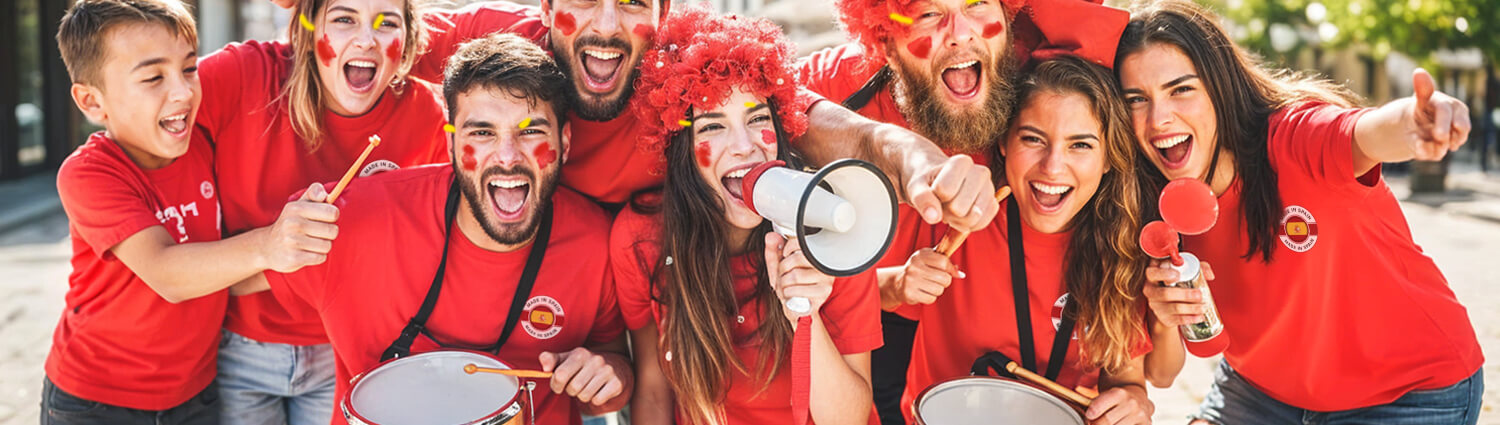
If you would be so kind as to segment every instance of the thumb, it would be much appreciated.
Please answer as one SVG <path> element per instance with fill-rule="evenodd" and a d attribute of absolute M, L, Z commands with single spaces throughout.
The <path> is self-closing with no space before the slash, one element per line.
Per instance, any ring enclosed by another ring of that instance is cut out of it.
<path fill-rule="evenodd" d="M 1435 90 L 1435 81 L 1431 75 L 1425 69 L 1417 68 L 1413 73 L 1413 95 L 1416 100 L 1416 109 L 1420 115 L 1428 115 L 1428 111 L 1430 107 L 1430 100 Z"/>
<path fill-rule="evenodd" d="M 552 372 L 556 366 L 560 359 L 559 354 L 548 352 L 541 352 L 538 359 L 543 372 Z"/>
<path fill-rule="evenodd" d="M 909 203 L 915 210 L 919 212 L 924 221 L 930 224 L 936 224 L 942 220 L 941 203 L 927 182 L 918 181 L 908 185 L 907 192 L 909 199 Z"/>
<path fill-rule="evenodd" d="M 303 194 L 300 200 L 315 202 L 325 202 L 328 194 L 321 183 L 315 183 L 317 182 L 311 184 Z"/>
<path fill-rule="evenodd" d="M 781 253 L 784 248 L 785 240 L 782 236 L 775 232 L 768 232 L 765 237 L 765 267 L 774 291 L 777 287 L 777 279 L 779 275 L 780 265 L 782 256 Z"/>

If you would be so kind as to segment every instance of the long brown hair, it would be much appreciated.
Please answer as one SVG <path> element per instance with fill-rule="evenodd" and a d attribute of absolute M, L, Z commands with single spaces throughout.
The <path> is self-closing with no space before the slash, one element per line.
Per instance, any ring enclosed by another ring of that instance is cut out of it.
<path fill-rule="evenodd" d="M 1145 281 L 1144 272 L 1148 259 L 1138 246 L 1138 235 L 1144 221 L 1142 215 L 1143 187 L 1138 183 L 1142 161 L 1134 147 L 1136 140 L 1123 98 L 1108 70 L 1073 56 L 1063 56 L 1041 63 L 1019 83 L 1015 115 L 1030 107 L 1048 107 L 1030 104 L 1031 98 L 1040 93 L 1077 94 L 1089 99 L 1093 116 L 1102 125 L 1100 137 L 1108 171 L 1101 178 L 1097 191 L 1070 222 L 1072 235 L 1065 257 L 1064 281 L 1069 294 L 1070 313 L 1078 324 L 1084 362 L 1112 373 L 1123 369 L 1131 357 L 1131 349 L 1144 344 L 1143 312 L 1138 297 Z M 1004 170 L 1002 157 L 997 166 Z"/>
<path fill-rule="evenodd" d="M 766 250 L 763 235 L 772 229 L 767 221 L 752 230 L 742 249 L 755 270 L 756 285 L 751 297 L 762 319 L 751 340 L 737 340 L 733 337 L 731 320 L 741 313 L 734 289 L 732 269 L 733 258 L 724 206 L 714 189 L 698 173 L 690 128 L 673 133 L 666 149 L 667 169 L 659 205 L 638 201 L 647 197 L 637 196 L 630 208 L 645 214 L 662 214 L 660 239 L 660 253 L 657 257 L 636 256 L 653 264 L 639 264 L 652 277 L 652 299 L 662 307 L 663 315 L 658 344 L 671 358 L 662 367 L 675 394 L 679 413 L 691 423 L 716 424 L 724 422 L 722 406 L 733 372 L 764 378 L 759 391 L 767 389 L 790 351 L 792 332 L 791 324 L 782 318 L 781 303 L 770 287 L 761 253 Z M 778 137 L 778 157 L 795 166 L 799 159 L 790 152 L 774 99 L 767 101 L 774 112 L 770 115 Z M 759 345 L 759 358 L 753 367 L 743 363 L 735 353 L 736 346 Z"/>
<path fill-rule="evenodd" d="M 1235 175 L 1242 183 L 1241 207 L 1250 244 L 1244 259 L 1250 259 L 1259 253 L 1263 262 L 1269 262 L 1273 253 L 1282 207 L 1275 171 L 1269 162 L 1267 143 L 1269 119 L 1276 111 L 1299 102 L 1318 101 L 1349 107 L 1360 103 L 1358 96 L 1346 88 L 1310 74 L 1268 67 L 1259 59 L 1232 42 L 1213 13 L 1189 0 L 1160 0 L 1137 6 L 1122 36 L 1116 58 L 1116 75 L 1126 58 L 1145 49 L 1154 42 L 1175 46 L 1191 60 L 1216 111 L 1217 138 L 1207 181 L 1212 182 L 1219 156 L 1226 150 L 1233 156 Z M 1151 167 L 1152 181 L 1165 182 L 1159 170 Z"/>
<path fill-rule="evenodd" d="M 322 117 L 328 102 L 323 93 L 325 83 L 318 76 L 317 59 L 314 53 L 316 41 L 313 33 L 295 22 L 288 26 L 288 41 L 292 53 L 290 70 L 282 92 L 275 102 L 285 99 L 291 125 L 297 136 L 302 139 L 309 151 L 315 151 L 321 146 L 324 136 Z M 403 13 L 402 27 L 406 32 L 403 41 L 402 57 L 392 84 L 397 87 L 395 96 L 402 96 L 404 85 L 409 83 L 409 73 L 419 54 L 425 50 L 427 37 L 420 4 L 422 0 L 403 0 Z M 328 0 L 300 0 L 293 8 L 293 17 L 304 16 L 310 21 L 317 22 L 323 13 Z M 388 102 L 396 99 L 383 99 Z"/>

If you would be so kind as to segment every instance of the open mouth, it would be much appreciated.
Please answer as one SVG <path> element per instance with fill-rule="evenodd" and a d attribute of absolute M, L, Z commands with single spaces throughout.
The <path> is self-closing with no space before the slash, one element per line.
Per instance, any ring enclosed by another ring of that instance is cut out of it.
<path fill-rule="evenodd" d="M 724 187 L 732 200 L 745 204 L 743 182 L 745 177 L 757 164 L 744 164 L 738 168 L 725 174 L 721 179 L 721 183 Z"/>
<path fill-rule="evenodd" d="M 972 98 L 978 92 L 981 73 L 980 62 L 976 60 L 970 60 L 949 66 L 942 72 L 941 77 L 943 83 L 953 96 L 962 99 Z"/>
<path fill-rule="evenodd" d="M 1057 185 L 1038 182 L 1030 182 L 1032 198 L 1042 211 L 1049 212 L 1056 211 L 1071 194 L 1073 187 L 1064 185 Z"/>
<path fill-rule="evenodd" d="M 353 60 L 348 62 L 344 65 L 343 70 L 346 81 L 353 91 L 361 93 L 370 91 L 374 87 L 377 65 L 375 62 L 367 60 Z"/>
<path fill-rule="evenodd" d="M 1152 144 L 1157 150 L 1163 161 L 1163 165 L 1170 169 L 1176 169 L 1185 166 L 1191 151 L 1193 140 L 1192 135 L 1182 134 L 1154 138 Z"/>
<path fill-rule="evenodd" d="M 624 58 L 623 52 L 612 50 L 603 50 L 591 48 L 584 48 L 580 57 L 586 86 L 592 91 L 602 93 L 611 90 L 618 75 Z"/>
<path fill-rule="evenodd" d="M 158 121 L 158 125 L 165 131 L 175 136 L 185 135 L 189 127 L 186 118 L 188 114 L 184 113 L 167 117 Z"/>
<path fill-rule="evenodd" d="M 498 177 L 488 183 L 490 198 L 499 218 L 504 221 L 514 221 L 521 218 L 526 209 L 531 189 L 531 183 L 528 179 L 517 177 Z"/>

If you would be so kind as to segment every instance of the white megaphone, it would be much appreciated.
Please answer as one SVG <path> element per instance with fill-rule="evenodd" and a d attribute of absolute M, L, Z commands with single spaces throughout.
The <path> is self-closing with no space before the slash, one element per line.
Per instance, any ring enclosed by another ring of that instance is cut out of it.
<path fill-rule="evenodd" d="M 892 185 L 881 171 L 871 163 L 854 159 L 842 159 L 828 164 L 814 174 L 788 168 L 783 161 L 772 161 L 761 164 L 747 173 L 742 182 L 744 199 L 751 210 L 771 221 L 777 232 L 787 237 L 797 237 L 801 243 L 802 253 L 817 270 L 832 276 L 852 276 L 873 267 L 888 248 L 894 235 L 897 201 Z M 799 313 L 810 313 L 811 306 L 807 298 L 795 297 L 786 302 L 787 309 Z"/>

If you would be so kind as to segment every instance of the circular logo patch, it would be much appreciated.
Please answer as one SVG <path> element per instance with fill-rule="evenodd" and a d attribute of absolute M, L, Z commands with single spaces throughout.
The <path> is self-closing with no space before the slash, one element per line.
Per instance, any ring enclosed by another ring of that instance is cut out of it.
<path fill-rule="evenodd" d="M 1069 293 L 1065 293 L 1058 298 L 1052 306 L 1050 314 L 1052 323 L 1054 327 L 1054 331 L 1060 330 L 1060 328 L 1062 321 L 1063 312 L 1069 300 Z M 1072 335 L 1072 339 L 1077 340 L 1077 331 Z"/>
<path fill-rule="evenodd" d="M 212 199 L 214 195 L 214 188 L 213 184 L 209 181 L 204 180 L 200 185 L 200 192 L 204 199 Z"/>
<path fill-rule="evenodd" d="M 559 334 L 564 324 L 564 312 L 560 303 L 549 296 L 535 296 L 528 300 L 523 308 L 521 324 L 523 328 L 528 334 L 537 339 L 549 339 Z"/>
<path fill-rule="evenodd" d="M 381 159 L 366 164 L 361 170 L 359 174 L 360 178 L 387 171 L 395 170 L 401 168 L 395 163 L 388 160 Z"/>
<path fill-rule="evenodd" d="M 1299 206 L 1293 205 L 1285 208 L 1285 212 L 1278 233 L 1280 239 L 1286 247 L 1296 252 L 1305 252 L 1311 249 L 1317 240 L 1318 232 L 1315 219 L 1308 210 Z"/>

